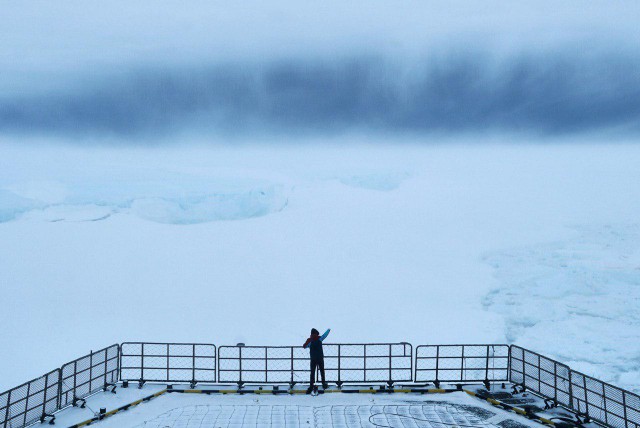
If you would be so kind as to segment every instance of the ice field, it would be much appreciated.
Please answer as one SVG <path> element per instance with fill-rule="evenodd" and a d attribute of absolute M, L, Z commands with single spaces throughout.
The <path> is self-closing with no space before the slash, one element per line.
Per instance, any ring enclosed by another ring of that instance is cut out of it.
<path fill-rule="evenodd" d="M 338 138 L 331 144 L 204 146 L 178 149 L 170 147 L 118 147 L 85 149 L 76 145 L 19 145 L 5 139 L 0 144 L 0 267 L 4 306 L 0 316 L 5 345 L 0 349 L 0 389 L 9 388 L 88 352 L 124 340 L 301 345 L 311 327 L 332 328 L 332 342 L 407 341 L 415 344 L 512 342 L 534 349 L 609 382 L 638 391 L 639 380 L 640 229 L 640 147 L 623 143 L 602 145 L 560 143 L 503 145 L 493 144 L 386 144 L 362 141 L 344 146 Z"/>

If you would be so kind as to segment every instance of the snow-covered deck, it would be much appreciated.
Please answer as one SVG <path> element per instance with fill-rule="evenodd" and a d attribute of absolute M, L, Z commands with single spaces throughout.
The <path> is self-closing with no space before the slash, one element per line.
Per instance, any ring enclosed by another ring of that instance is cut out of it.
<path fill-rule="evenodd" d="M 272 394 L 272 386 L 264 386 L 260 393 L 255 393 L 259 386 L 245 388 L 243 394 L 235 393 L 236 387 L 206 386 L 196 390 L 190 390 L 188 385 L 173 385 L 174 390 L 185 390 L 190 393 L 167 392 L 92 423 L 105 427 L 149 427 L 156 428 L 179 427 L 183 428 L 200 427 L 359 427 L 367 428 L 382 427 L 416 427 L 445 428 L 450 426 L 467 427 L 523 428 L 529 426 L 540 426 L 539 423 L 474 397 L 463 391 L 443 393 L 396 392 L 354 393 L 359 387 L 345 387 L 342 391 L 332 388 L 327 393 L 316 396 L 304 394 L 301 388 L 288 393 Z M 56 416 L 55 425 L 67 427 L 77 426 L 93 418 L 104 408 L 107 413 L 167 389 L 167 384 L 147 384 L 141 390 L 132 384 L 127 388 L 118 388 L 116 393 L 102 392 L 88 398 L 85 408 L 72 407 L 60 411 Z M 540 403 L 539 399 L 529 396 L 523 399 L 537 407 Z M 509 391 L 497 385 L 498 393 L 505 394 Z M 232 393 L 221 394 L 221 388 Z M 479 386 L 470 389 L 478 390 Z"/>

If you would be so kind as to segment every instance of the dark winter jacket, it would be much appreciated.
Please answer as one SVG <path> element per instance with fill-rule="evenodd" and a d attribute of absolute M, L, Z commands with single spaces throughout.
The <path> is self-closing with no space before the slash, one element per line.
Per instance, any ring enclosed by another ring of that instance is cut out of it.
<path fill-rule="evenodd" d="M 310 356 L 312 360 L 320 360 L 324 357 L 322 345 L 323 340 L 329 335 L 330 329 L 328 329 L 321 337 L 316 329 L 312 329 L 311 336 L 308 338 L 303 346 L 305 348 L 309 348 L 310 352 Z"/>

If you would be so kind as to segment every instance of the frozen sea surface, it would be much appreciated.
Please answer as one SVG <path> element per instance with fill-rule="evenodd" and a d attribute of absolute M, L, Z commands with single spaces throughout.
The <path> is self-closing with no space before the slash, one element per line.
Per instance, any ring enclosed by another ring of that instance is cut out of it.
<path fill-rule="evenodd" d="M 640 390 L 640 342 L 637 337 L 640 330 L 640 225 L 574 226 L 576 236 L 572 239 L 501 251 L 486 256 L 486 260 L 494 269 L 500 284 L 491 291 L 483 301 L 488 310 L 499 312 L 505 317 L 506 339 L 510 342 L 545 351 L 576 370 L 595 375 L 600 378 L 631 389 Z"/>
<path fill-rule="evenodd" d="M 640 147 L 626 144 L 466 145 L 290 145 L 127 148 L 22 145 L 0 142 L 0 285 L 2 292 L 3 345 L 0 351 L 0 390 L 12 387 L 88 352 L 118 342 L 134 340 L 288 345 L 302 343 L 310 328 L 331 328 L 333 342 L 409 341 L 414 344 L 514 342 L 555 357 L 577 369 L 638 391 L 640 384 L 639 271 Z"/>

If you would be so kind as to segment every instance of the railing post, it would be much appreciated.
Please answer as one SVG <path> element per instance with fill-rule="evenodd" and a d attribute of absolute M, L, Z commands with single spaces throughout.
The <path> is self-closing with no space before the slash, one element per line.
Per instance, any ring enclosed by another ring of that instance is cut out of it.
<path fill-rule="evenodd" d="M 8 428 L 8 424 L 10 419 L 11 401 L 11 395 L 13 390 L 9 390 L 7 398 L 7 406 L 5 412 L 5 416 L 4 427 L 2 428 Z"/>
<path fill-rule="evenodd" d="M 622 394 L 624 420 L 625 420 L 625 428 L 629 428 L 629 423 L 627 415 L 626 395 L 626 391 L 623 391 Z M 636 423 L 636 427 L 638 426 Z"/>
<path fill-rule="evenodd" d="M 585 401 L 585 412 L 588 417 L 589 414 L 589 410 L 588 393 L 586 383 L 586 375 L 583 374 L 582 376 L 583 380 L 583 384 Z"/>
<path fill-rule="evenodd" d="M 25 400 L 25 408 L 23 422 L 22 426 L 26 426 L 27 424 L 26 419 L 29 412 L 29 408 L 28 406 L 30 395 L 31 382 L 30 381 L 27 385 L 27 390 Z"/>
<path fill-rule="evenodd" d="M 569 388 L 569 407 L 570 409 L 574 409 L 574 405 L 573 386 L 573 372 L 574 371 L 569 368 L 568 368 Z"/>
<path fill-rule="evenodd" d="M 512 355 L 512 345 L 509 345 L 508 348 L 507 368 L 507 380 L 510 382 L 512 382 L 511 368 L 512 367 L 511 363 Z"/>
<path fill-rule="evenodd" d="M 435 381 L 436 387 L 438 387 L 439 381 L 438 376 L 439 378 L 439 357 L 440 345 L 436 345 L 436 362 L 435 377 Z"/>
<path fill-rule="evenodd" d="M 364 380 L 362 381 L 366 382 L 367 380 L 366 371 L 367 373 L 367 364 L 366 366 L 367 358 L 367 346 L 365 343 L 364 348 L 364 356 L 363 360 L 364 366 Z"/>
<path fill-rule="evenodd" d="M 43 418 L 46 413 L 47 396 L 48 390 L 49 374 L 45 375 L 45 383 L 43 399 L 43 410 L 42 412 Z"/>
<path fill-rule="evenodd" d="M 341 346 L 342 345 L 338 344 L 338 384 L 340 387 L 341 383 Z"/>
<path fill-rule="evenodd" d="M 240 346 L 238 347 L 239 351 L 239 385 L 242 385 L 242 346 Z"/>
<path fill-rule="evenodd" d="M 265 353 L 264 351 L 265 372 L 265 383 L 269 382 L 268 381 L 268 348 L 266 345 L 264 348 Z"/>
<path fill-rule="evenodd" d="M 192 383 L 195 384 L 196 382 L 195 376 L 196 358 L 196 344 L 192 344 Z M 215 367 L 215 363 L 214 361 L 214 365 Z"/>
<path fill-rule="evenodd" d="M 290 382 L 291 388 L 293 388 L 294 378 L 294 348 L 292 347 L 291 346 L 290 351 L 291 365 Z"/>
<path fill-rule="evenodd" d="M 121 346 L 120 344 L 116 344 L 116 353 L 117 351 L 116 360 L 116 377 L 115 381 L 121 380 Z"/>
<path fill-rule="evenodd" d="M 57 409 L 60 410 L 62 406 L 62 377 L 63 373 L 61 368 L 58 371 L 59 374 L 58 379 L 58 384 L 56 389 L 57 391 Z"/>
<path fill-rule="evenodd" d="M 604 410 L 605 420 L 605 425 L 610 426 L 608 422 L 607 399 L 606 401 L 606 397 L 605 386 L 604 382 L 601 382 L 602 386 L 602 398 Z M 624 391 L 623 394 L 624 396 Z"/>
<path fill-rule="evenodd" d="M 557 363 L 554 362 L 554 399 L 557 404 L 558 401 L 558 397 L 557 374 Z"/>
<path fill-rule="evenodd" d="M 167 382 L 169 381 L 170 377 L 170 369 L 169 371 L 170 363 L 170 346 L 168 342 L 166 345 L 166 378 Z"/>
<path fill-rule="evenodd" d="M 541 359 L 539 354 L 537 354 L 537 358 L 538 362 L 537 366 L 538 372 L 537 381 L 538 379 L 538 387 L 537 389 L 538 391 L 542 391 L 541 368 Z M 555 367 L 555 362 L 554 365 Z"/>
<path fill-rule="evenodd" d="M 462 345 L 461 358 L 461 374 L 460 381 L 464 381 L 464 373 L 465 355 L 465 345 Z"/>
<path fill-rule="evenodd" d="M 93 375 L 92 377 L 93 371 L 93 352 L 91 349 L 90 353 L 90 357 L 89 376 L 89 391 L 93 390 L 92 389 L 92 385 Z"/>
<path fill-rule="evenodd" d="M 486 350 L 486 359 L 485 376 L 485 380 L 489 380 L 488 372 L 489 370 L 489 362 L 490 356 L 489 349 L 490 345 L 487 345 Z M 494 374 L 495 376 L 495 373 Z"/>
<path fill-rule="evenodd" d="M 393 382 L 392 381 L 392 344 L 389 344 L 389 383 Z"/>
<path fill-rule="evenodd" d="M 418 349 L 416 346 L 416 350 L 415 357 L 413 354 L 411 357 L 411 368 L 412 372 L 411 373 L 413 382 L 417 382 L 418 376 Z M 415 368 L 414 365 L 414 358 L 415 360 Z"/>
<path fill-rule="evenodd" d="M 103 379 L 104 381 L 103 383 L 105 390 L 107 386 L 107 381 L 108 361 L 108 348 L 105 348 L 104 351 L 104 374 Z"/>
<path fill-rule="evenodd" d="M 144 343 L 142 343 L 141 346 L 141 373 L 140 382 L 142 382 L 144 378 Z"/>
<path fill-rule="evenodd" d="M 526 360 L 526 351 L 523 347 L 522 356 L 522 371 L 523 371 L 522 375 L 523 377 L 522 381 L 522 385 L 525 389 L 526 387 L 527 380 L 526 369 L 527 365 Z"/>
<path fill-rule="evenodd" d="M 413 345 L 409 344 L 408 343 L 411 354 L 409 355 L 410 359 L 410 375 L 412 376 L 411 380 L 414 381 L 416 380 L 413 378 L 414 372 L 413 368 L 414 370 L 413 363 L 414 365 L 413 352 Z M 404 351 L 406 357 L 406 348 L 407 344 L 405 344 Z"/>
<path fill-rule="evenodd" d="M 72 397 L 72 401 L 74 408 L 75 406 L 76 401 L 77 381 L 77 360 L 75 360 L 74 363 L 74 372 L 73 376 L 74 380 L 74 387 Z"/>

